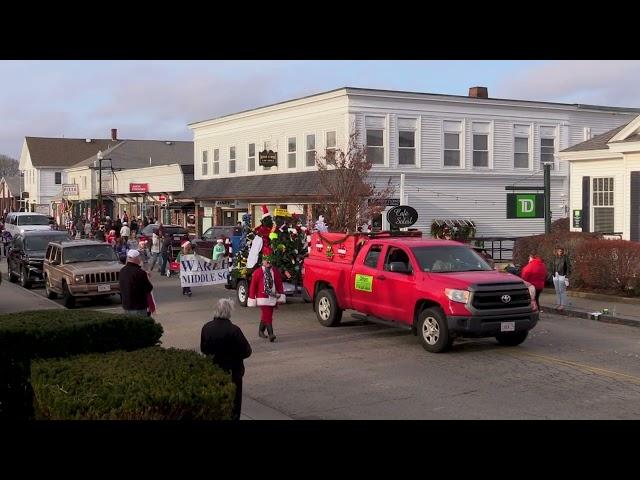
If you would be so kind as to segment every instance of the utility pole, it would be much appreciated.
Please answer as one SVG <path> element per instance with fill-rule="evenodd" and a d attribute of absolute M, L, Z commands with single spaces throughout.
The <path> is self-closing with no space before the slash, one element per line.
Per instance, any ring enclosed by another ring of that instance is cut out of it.
<path fill-rule="evenodd" d="M 551 201 L 550 178 L 550 171 L 552 162 L 543 162 L 544 174 L 544 201 L 545 209 L 544 213 L 545 223 L 545 233 L 547 234 L 551 233 Z"/>
<path fill-rule="evenodd" d="M 98 203 L 98 222 L 102 221 L 102 183 L 101 179 L 103 155 L 100 149 L 97 155 L 98 161 L 99 167 L 98 165 L 99 171 L 99 182 Z"/>

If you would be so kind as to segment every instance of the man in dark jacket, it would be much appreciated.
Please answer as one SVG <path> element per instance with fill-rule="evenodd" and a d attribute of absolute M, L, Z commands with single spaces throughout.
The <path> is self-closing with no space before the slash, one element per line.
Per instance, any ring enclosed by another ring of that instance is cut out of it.
<path fill-rule="evenodd" d="M 127 261 L 126 265 L 121 269 L 119 278 L 120 290 L 123 308 L 126 314 L 135 315 L 147 316 L 149 307 L 148 296 L 153 289 L 147 273 L 141 267 L 141 258 L 138 250 L 129 250 L 126 257 Z"/>
<path fill-rule="evenodd" d="M 165 275 L 166 270 L 168 261 L 173 252 L 173 246 L 172 237 L 170 233 L 165 231 L 162 228 L 159 233 L 162 238 L 162 243 L 160 252 L 161 254 L 162 262 L 160 271 L 160 275 Z"/>
<path fill-rule="evenodd" d="M 240 420 L 242 397 L 242 380 L 245 370 L 243 360 L 251 355 L 252 350 L 250 345 L 240 328 L 232 323 L 230 319 L 233 303 L 232 299 L 220 299 L 214 308 L 213 315 L 214 319 L 203 326 L 201 334 L 201 353 L 212 357 L 213 362 L 225 371 L 230 373 L 233 382 L 236 387 L 236 391 L 234 400 L 233 419 Z"/>

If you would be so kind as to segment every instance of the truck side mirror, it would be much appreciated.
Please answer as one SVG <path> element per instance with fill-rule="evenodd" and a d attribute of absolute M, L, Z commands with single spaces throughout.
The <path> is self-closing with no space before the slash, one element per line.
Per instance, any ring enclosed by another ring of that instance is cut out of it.
<path fill-rule="evenodd" d="M 389 266 L 389 271 L 391 272 L 408 274 L 410 272 L 407 266 L 404 262 L 391 262 Z"/>

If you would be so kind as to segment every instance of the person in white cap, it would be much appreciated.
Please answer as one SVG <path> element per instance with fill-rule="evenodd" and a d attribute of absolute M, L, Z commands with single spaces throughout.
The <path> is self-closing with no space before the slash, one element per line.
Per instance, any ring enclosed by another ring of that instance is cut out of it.
<path fill-rule="evenodd" d="M 176 261 L 179 263 L 181 259 L 182 255 L 189 255 L 193 254 L 191 243 L 187 239 L 181 244 L 182 250 L 178 255 Z M 190 287 L 183 287 L 182 292 L 183 296 L 186 295 L 191 298 L 192 292 Z"/>
<path fill-rule="evenodd" d="M 120 231 L 120 236 L 123 237 L 125 243 L 127 243 L 131 232 L 129 227 L 126 221 L 125 221 Z"/>
<path fill-rule="evenodd" d="M 128 250 L 126 258 L 126 264 L 120 271 L 119 279 L 120 293 L 122 300 L 122 307 L 126 314 L 133 315 L 146 316 L 150 315 L 149 310 L 149 297 L 153 289 L 147 273 L 141 267 L 141 258 L 138 250 Z"/>

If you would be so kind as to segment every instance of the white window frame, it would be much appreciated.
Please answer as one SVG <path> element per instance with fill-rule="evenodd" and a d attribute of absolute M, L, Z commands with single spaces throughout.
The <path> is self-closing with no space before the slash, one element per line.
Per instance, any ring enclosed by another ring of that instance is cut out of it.
<path fill-rule="evenodd" d="M 591 194 L 591 222 L 590 231 L 595 232 L 597 231 L 595 225 L 595 210 L 601 208 L 611 208 L 613 211 L 613 231 L 615 231 L 615 176 L 602 176 L 600 177 L 592 177 L 590 186 Z M 594 188 L 594 182 L 597 186 L 599 180 L 609 180 L 609 188 L 606 190 L 601 190 L 598 188 Z M 598 200 L 598 194 L 601 193 L 608 196 L 607 198 L 602 206 Z M 609 193 L 611 196 L 613 200 L 609 201 Z M 607 233 L 614 233 L 612 232 L 604 232 Z"/>
<path fill-rule="evenodd" d="M 201 176 L 204 177 L 208 176 L 209 174 L 208 150 L 204 150 L 202 151 L 201 162 Z"/>
<path fill-rule="evenodd" d="M 553 163 L 550 170 L 557 170 L 556 159 L 556 155 L 558 152 L 559 134 L 559 130 L 558 125 L 541 124 L 539 127 L 539 136 L 538 140 L 539 144 L 539 157 L 538 162 L 540 166 L 540 169 L 543 169 L 542 158 L 542 140 L 552 138 L 554 141 L 553 159 Z M 553 128 L 554 132 L 553 136 L 549 135 L 543 135 L 542 132 L 544 128 Z"/>
<path fill-rule="evenodd" d="M 378 130 L 382 129 L 383 149 L 383 164 L 372 164 L 373 167 L 389 167 L 389 115 L 371 113 L 373 114 L 365 114 L 363 119 L 364 137 L 364 143 L 366 148 L 367 134 L 367 130 Z M 383 128 L 375 127 L 367 127 L 367 118 L 379 118 L 383 119 Z M 379 147 L 373 147 L 376 148 L 381 148 Z"/>
<path fill-rule="evenodd" d="M 295 136 L 287 137 L 287 155 L 286 159 L 287 163 L 287 169 L 293 169 L 297 168 L 297 144 L 298 144 L 296 135 Z M 292 138 L 294 141 L 294 151 L 290 150 L 290 141 Z M 293 166 L 291 166 L 290 161 L 290 156 L 293 155 Z M 305 159 L 306 162 L 306 156 Z"/>
<path fill-rule="evenodd" d="M 317 158 L 318 150 L 318 135 L 314 132 L 309 132 L 304 134 L 304 150 L 305 154 L 304 159 L 304 167 L 309 169 L 316 168 L 315 158 Z M 315 152 L 314 159 L 314 165 L 308 165 L 307 158 L 309 152 Z M 307 137 L 313 135 L 314 137 L 314 149 L 310 150 L 308 148 L 308 139 Z"/>
<path fill-rule="evenodd" d="M 211 174 L 214 175 L 219 175 L 220 173 L 220 149 L 219 147 L 215 147 L 212 151 L 213 151 L 212 160 L 212 170 Z"/>
<path fill-rule="evenodd" d="M 534 169 L 533 146 L 533 125 L 529 124 L 521 123 L 514 123 L 512 126 L 512 142 L 513 147 L 512 168 L 516 171 L 523 171 L 527 170 L 531 171 Z M 516 137 L 520 138 L 524 138 L 524 135 L 520 134 L 516 134 L 516 127 L 525 127 L 529 130 L 526 136 L 527 140 L 528 156 L 528 167 L 515 167 L 515 155 L 516 154 L 515 147 L 515 141 Z"/>
<path fill-rule="evenodd" d="M 247 144 L 247 172 L 255 172 L 256 170 L 256 165 L 257 151 L 256 149 L 257 143 L 253 142 Z M 250 146 L 253 145 L 254 154 L 252 157 L 250 154 Z M 250 168 L 251 163 L 251 159 L 253 159 L 253 169 Z"/>
<path fill-rule="evenodd" d="M 398 168 L 419 168 L 421 164 L 420 157 L 421 159 L 421 151 L 420 147 L 421 143 L 421 117 L 417 116 L 411 116 L 403 115 L 396 118 L 396 126 L 397 150 L 396 155 Z M 413 164 L 400 164 L 400 152 L 401 148 L 409 148 L 407 147 L 400 147 L 400 131 L 412 131 L 414 134 L 414 146 L 413 148 L 415 157 Z M 414 122 L 414 128 L 400 127 L 401 120 L 410 120 Z"/>
<path fill-rule="evenodd" d="M 493 140 L 494 134 L 493 121 L 489 120 L 473 120 L 471 123 L 471 168 L 475 170 L 493 170 L 494 166 L 493 151 Z M 474 141 L 474 136 L 477 135 L 487 135 L 487 166 L 478 166 L 474 165 L 474 158 L 473 158 L 475 150 Z M 476 133 L 474 130 L 474 126 L 478 124 L 488 125 L 488 131 L 485 133 Z"/>
<path fill-rule="evenodd" d="M 466 129 L 466 124 L 465 119 L 457 118 L 443 118 L 441 121 L 441 147 L 440 151 L 441 159 L 441 169 L 454 170 L 456 169 L 461 170 L 466 168 L 466 156 L 465 151 L 466 137 L 465 133 Z M 444 164 L 445 150 L 445 133 L 459 133 L 459 143 L 460 161 L 458 166 L 450 166 Z M 460 123 L 460 132 L 446 131 L 445 129 L 445 122 L 456 122 Z"/>
<path fill-rule="evenodd" d="M 230 145 L 228 148 L 229 155 L 228 164 L 228 172 L 229 174 L 233 174 L 237 173 L 237 147 L 234 145 Z M 233 172 L 232 169 L 232 164 L 233 166 Z M 233 154 L 233 159 L 232 156 L 232 152 Z"/>
<path fill-rule="evenodd" d="M 328 158 L 330 151 L 334 152 L 334 159 L 335 157 L 335 152 L 337 151 L 338 147 L 338 141 L 337 130 L 335 129 L 331 129 L 323 132 L 324 144 L 324 150 L 325 154 Z M 335 145 L 331 147 L 329 147 L 328 142 L 328 137 L 329 133 L 333 133 L 335 136 Z"/>

